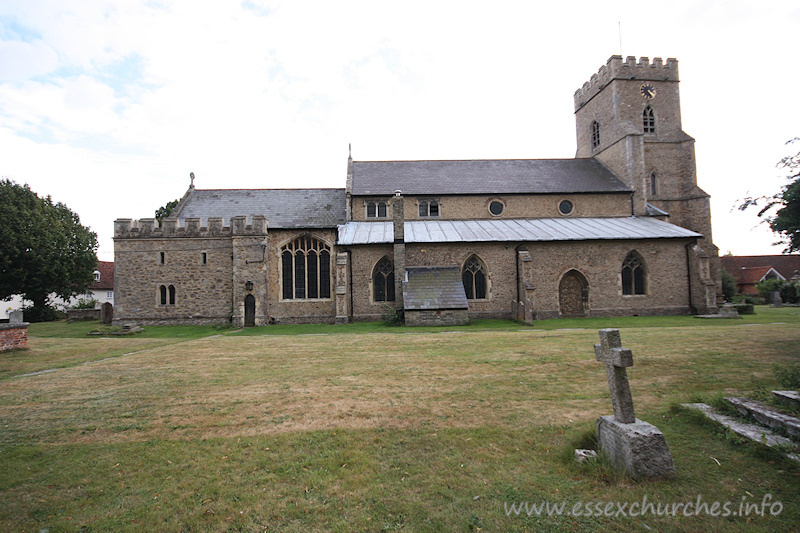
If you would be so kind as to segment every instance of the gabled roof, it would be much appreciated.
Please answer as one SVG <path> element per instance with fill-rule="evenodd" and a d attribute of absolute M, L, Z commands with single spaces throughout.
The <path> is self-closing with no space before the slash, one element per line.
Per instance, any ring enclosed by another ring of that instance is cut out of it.
<path fill-rule="evenodd" d="M 334 227 L 345 222 L 346 212 L 346 197 L 344 189 L 211 189 L 207 190 L 191 189 L 184 198 L 172 216 L 182 219 L 191 218 L 201 218 L 204 225 L 209 217 L 222 217 L 226 226 L 232 216 L 263 215 L 267 217 L 269 228 L 313 228 Z"/>
<path fill-rule="evenodd" d="M 631 192 L 630 188 L 617 178 L 610 170 L 596 159 L 580 159 L 500 160 L 439 160 L 417 161 L 353 161 L 352 195 L 392 195 L 398 188 L 405 195 L 518 194 L 599 193 L 618 193 Z"/>
<path fill-rule="evenodd" d="M 744 268 L 767 267 L 772 267 L 782 275 L 786 279 L 791 279 L 795 272 L 800 270 L 800 254 L 787 255 L 743 256 L 721 256 L 720 259 L 723 268 L 735 277 L 740 278 L 736 273 Z"/>
<path fill-rule="evenodd" d="M 698 238 L 702 235 L 651 217 L 610 217 L 606 218 L 553 218 L 531 219 L 485 219 L 458 221 L 443 220 L 405 221 L 404 226 L 404 241 L 410 243 L 449 242 L 532 242 L 596 240 L 660 239 L 665 238 Z M 359 222 L 348 222 L 338 228 L 338 245 L 393 243 L 393 222 Z"/>
<path fill-rule="evenodd" d="M 745 267 L 731 273 L 739 284 L 755 284 L 765 279 L 770 273 L 774 273 L 774 278 L 786 280 L 785 277 L 772 267 L 768 266 L 762 266 L 760 267 L 753 267 L 751 268 Z"/>
<path fill-rule="evenodd" d="M 114 287 L 114 262 L 99 261 L 96 270 L 100 272 L 100 280 L 93 282 L 88 289 L 101 290 L 112 290 Z"/>
<path fill-rule="evenodd" d="M 463 309 L 468 309 L 468 303 L 459 267 L 410 267 L 406 268 L 407 281 L 403 281 L 403 304 L 405 310 Z"/>

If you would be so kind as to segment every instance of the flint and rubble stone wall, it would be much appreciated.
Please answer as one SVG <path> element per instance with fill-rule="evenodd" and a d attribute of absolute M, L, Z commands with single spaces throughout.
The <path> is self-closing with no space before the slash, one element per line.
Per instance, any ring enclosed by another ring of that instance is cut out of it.
<path fill-rule="evenodd" d="M 588 217 L 631 216 L 631 193 L 593 194 L 586 194 L 542 194 L 520 195 L 477 195 L 449 196 L 445 195 L 420 197 L 412 196 L 404 196 L 404 210 L 405 220 L 442 220 L 540 218 L 556 218 L 565 217 L 558 210 L 561 200 L 570 200 L 575 208 L 569 217 Z M 393 215 L 391 203 L 388 198 L 372 197 L 355 197 L 351 198 L 353 220 L 360 221 L 391 220 Z M 374 201 L 379 199 L 387 202 L 387 218 L 366 218 L 366 203 L 370 200 Z M 419 217 L 419 201 L 434 199 L 440 202 L 440 215 L 436 217 Z M 489 204 L 497 199 L 504 204 L 503 214 L 496 217 L 489 212 Z"/>

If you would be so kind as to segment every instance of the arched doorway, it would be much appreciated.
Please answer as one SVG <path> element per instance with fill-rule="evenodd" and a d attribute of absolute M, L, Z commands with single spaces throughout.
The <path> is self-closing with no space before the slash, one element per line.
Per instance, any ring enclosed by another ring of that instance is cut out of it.
<path fill-rule="evenodd" d="M 559 292 L 560 312 L 562 317 L 581 317 L 586 316 L 587 305 L 588 301 L 588 283 L 583 275 L 579 272 L 575 270 L 571 270 L 563 276 L 559 285 Z"/>
<path fill-rule="evenodd" d="M 245 299 L 245 312 L 244 327 L 251 327 L 255 326 L 255 300 L 254 295 L 248 294 Z"/>

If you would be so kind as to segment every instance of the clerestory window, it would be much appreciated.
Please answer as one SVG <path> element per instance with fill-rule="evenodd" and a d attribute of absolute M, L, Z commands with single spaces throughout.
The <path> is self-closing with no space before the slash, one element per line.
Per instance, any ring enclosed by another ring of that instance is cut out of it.
<path fill-rule="evenodd" d="M 386 218 L 388 214 L 387 207 L 387 203 L 382 201 L 371 201 L 366 203 L 366 218 Z"/>
<path fill-rule="evenodd" d="M 431 200 L 419 200 L 419 217 L 440 217 L 440 205 L 438 201 L 433 199 Z"/>
<path fill-rule="evenodd" d="M 281 255 L 282 267 L 282 296 L 284 300 L 299 299 L 330 299 L 331 280 L 330 247 L 322 241 L 307 235 L 299 237 L 283 246 Z"/>

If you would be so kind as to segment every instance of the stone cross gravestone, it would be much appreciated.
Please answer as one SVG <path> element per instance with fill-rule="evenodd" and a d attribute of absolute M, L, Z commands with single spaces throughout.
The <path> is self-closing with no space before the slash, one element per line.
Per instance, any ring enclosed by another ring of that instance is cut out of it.
<path fill-rule="evenodd" d="M 614 412 L 614 416 L 601 416 L 597 421 L 597 439 L 599 446 L 613 463 L 633 477 L 658 477 L 675 473 L 673 461 L 662 432 L 656 427 L 635 417 L 626 368 L 634 365 L 631 350 L 622 347 L 618 329 L 604 329 L 599 331 L 601 343 L 595 345 L 595 355 L 597 360 L 605 363 Z"/>
<path fill-rule="evenodd" d="M 604 329 L 599 332 L 601 343 L 595 345 L 596 360 L 605 363 L 607 377 L 611 394 L 615 420 L 622 423 L 631 423 L 635 422 L 633 403 L 627 376 L 626 368 L 633 365 L 632 351 L 622 347 L 620 334 L 617 329 Z"/>

